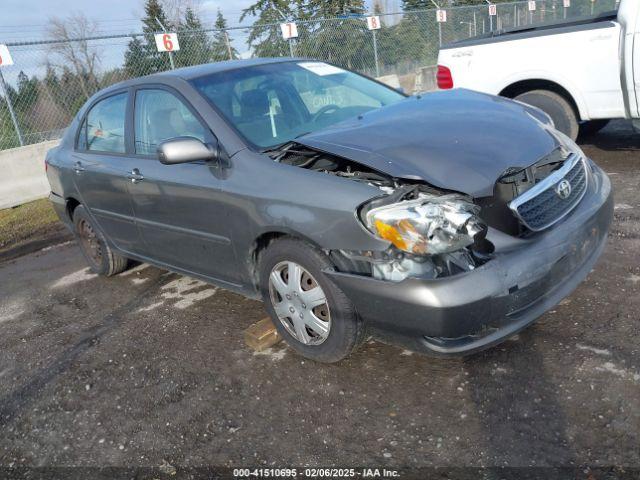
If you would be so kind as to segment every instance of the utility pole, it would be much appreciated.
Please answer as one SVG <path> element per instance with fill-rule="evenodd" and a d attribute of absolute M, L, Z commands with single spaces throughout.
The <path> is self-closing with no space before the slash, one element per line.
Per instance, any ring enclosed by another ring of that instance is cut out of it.
<path fill-rule="evenodd" d="M 20 146 L 24 146 L 24 142 L 21 133 L 13 107 L 9 94 L 9 91 L 6 84 L 2 71 L 0 66 L 0 84 L 2 87 L 3 91 L 9 111 L 11 119 L 19 141 Z"/>
<path fill-rule="evenodd" d="M 170 64 L 172 70 L 175 69 L 174 59 L 173 58 L 173 52 L 169 51 L 170 52 L 167 52 L 169 56 Z M 167 32 L 166 28 L 165 27 L 160 21 L 157 17 L 155 19 L 161 28 L 163 32 Z"/>

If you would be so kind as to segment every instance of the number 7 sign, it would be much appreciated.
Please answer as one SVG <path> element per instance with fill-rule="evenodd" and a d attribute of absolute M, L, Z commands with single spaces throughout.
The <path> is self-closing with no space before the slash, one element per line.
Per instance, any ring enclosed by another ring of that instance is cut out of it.
<path fill-rule="evenodd" d="M 284 23 L 280 24 L 283 39 L 287 40 L 291 38 L 297 38 L 298 36 L 298 32 L 296 23 L 291 22 L 289 23 Z"/>
<path fill-rule="evenodd" d="M 9 66 L 14 64 L 13 60 L 8 49 L 6 45 L 2 44 L 0 44 L 0 67 L 3 66 Z"/>
<path fill-rule="evenodd" d="M 159 34 L 155 34 L 155 41 L 158 52 L 169 52 L 176 51 L 180 50 L 177 33 L 161 33 Z"/>

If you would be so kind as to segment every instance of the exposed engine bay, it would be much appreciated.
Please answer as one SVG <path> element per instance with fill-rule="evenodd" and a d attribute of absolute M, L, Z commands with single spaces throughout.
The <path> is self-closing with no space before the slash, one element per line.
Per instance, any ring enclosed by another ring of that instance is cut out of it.
<path fill-rule="evenodd" d="M 461 194 L 441 191 L 421 182 L 400 181 L 355 162 L 291 142 L 269 153 L 274 161 L 366 183 L 380 189 L 382 195 L 365 204 L 358 213 L 366 227 L 378 236 L 391 241 L 392 245 L 385 252 L 369 251 L 332 251 L 328 253 L 340 271 L 365 275 L 379 279 L 397 282 L 409 277 L 432 279 L 450 276 L 472 270 L 491 259 L 492 246 L 486 240 L 487 224 L 479 218 L 480 206 L 474 204 L 473 199 Z M 439 246 L 438 241 L 446 237 L 445 246 Z M 395 214 L 399 209 L 403 215 Z"/>

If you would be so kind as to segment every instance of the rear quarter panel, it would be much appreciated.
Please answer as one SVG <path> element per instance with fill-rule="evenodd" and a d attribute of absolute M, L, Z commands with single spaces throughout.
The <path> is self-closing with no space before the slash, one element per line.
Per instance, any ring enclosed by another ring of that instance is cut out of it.
<path fill-rule="evenodd" d="M 457 48 L 446 48 L 440 51 L 439 63 L 451 69 L 455 87 L 463 87 L 497 95 L 507 87 L 519 81 L 535 79 L 549 80 L 562 86 L 572 95 L 577 105 L 582 119 L 609 118 L 623 117 L 625 113 L 621 86 L 619 58 L 620 24 L 612 23 L 606 28 L 602 28 L 488 43 Z"/>

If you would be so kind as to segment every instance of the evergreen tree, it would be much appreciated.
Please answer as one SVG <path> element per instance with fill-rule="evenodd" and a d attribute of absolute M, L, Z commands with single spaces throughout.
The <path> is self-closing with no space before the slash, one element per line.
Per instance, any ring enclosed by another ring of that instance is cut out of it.
<path fill-rule="evenodd" d="M 152 70 L 151 63 L 147 55 L 147 50 L 142 40 L 138 37 L 134 37 L 128 44 L 128 48 L 124 56 L 124 66 L 127 76 L 132 78 L 146 75 Z"/>
<path fill-rule="evenodd" d="M 429 0 L 402 0 L 402 8 L 404 11 L 419 10 L 423 10 L 427 9 L 434 8 L 433 3 Z"/>
<path fill-rule="evenodd" d="M 238 58 L 238 52 L 231 44 L 231 40 L 228 36 L 227 26 L 227 22 L 219 8 L 218 10 L 215 25 L 216 31 L 214 35 L 212 47 L 212 58 L 214 61 L 218 61 Z"/>
<path fill-rule="evenodd" d="M 207 34 L 203 29 L 203 25 L 195 12 L 191 7 L 186 7 L 184 22 L 179 26 L 178 31 L 180 50 L 175 54 L 176 66 L 185 66 L 203 64 L 211 61 L 211 45 Z"/>
<path fill-rule="evenodd" d="M 135 76 L 140 76 L 167 70 L 171 69 L 170 65 L 169 54 L 165 52 L 158 52 L 156 47 L 154 34 L 162 31 L 161 23 L 168 32 L 173 28 L 166 15 L 162 6 L 158 0 L 146 0 L 144 9 L 145 15 L 142 20 L 145 43 L 136 37 L 131 40 L 125 53 L 125 68 L 128 75 Z"/>

